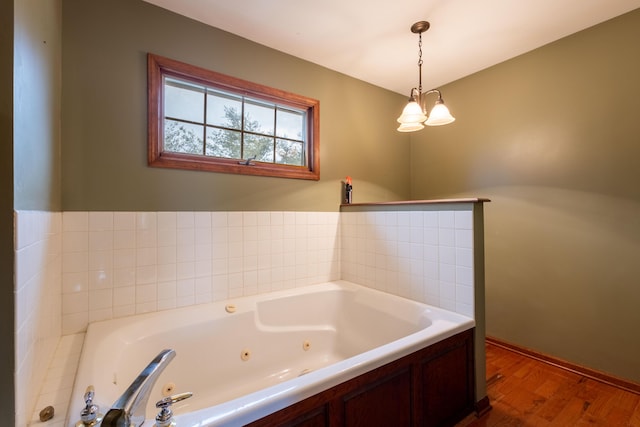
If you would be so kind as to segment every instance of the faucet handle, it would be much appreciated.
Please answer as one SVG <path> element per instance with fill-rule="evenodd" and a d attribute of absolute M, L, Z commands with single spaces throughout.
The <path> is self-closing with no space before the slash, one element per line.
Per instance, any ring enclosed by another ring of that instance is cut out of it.
<path fill-rule="evenodd" d="M 85 403 L 87 406 L 92 404 L 92 402 L 95 396 L 95 390 L 93 385 L 89 385 L 86 390 L 84 396 Z"/>
<path fill-rule="evenodd" d="M 86 390 L 84 395 L 85 407 L 80 414 L 80 421 L 76 422 L 76 427 L 91 426 L 95 426 L 100 422 L 102 418 L 102 414 L 99 413 L 99 407 L 92 402 L 95 396 L 95 390 L 93 385 L 89 385 Z"/>
<path fill-rule="evenodd" d="M 185 392 L 163 398 L 156 403 L 156 408 L 161 408 L 161 410 L 155 418 L 156 422 L 156 427 L 167 427 L 172 425 L 173 419 L 173 414 L 170 408 L 171 405 L 178 402 L 188 398 L 192 397 L 193 393 L 191 392 Z"/>

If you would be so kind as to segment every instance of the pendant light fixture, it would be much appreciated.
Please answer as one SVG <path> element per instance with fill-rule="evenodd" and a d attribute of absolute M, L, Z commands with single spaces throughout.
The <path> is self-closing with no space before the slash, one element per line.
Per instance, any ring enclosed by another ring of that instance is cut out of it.
<path fill-rule="evenodd" d="M 430 28 L 430 23 L 426 21 L 421 21 L 414 23 L 411 27 L 411 32 L 419 35 L 419 57 L 418 61 L 419 75 L 419 84 L 418 88 L 412 88 L 410 94 L 408 102 L 401 115 L 397 120 L 400 124 L 397 130 L 401 132 L 408 132 L 417 131 L 423 129 L 424 125 L 433 126 L 445 125 L 453 122 L 456 119 L 451 115 L 442 98 L 441 92 L 437 89 L 431 89 L 422 94 L 422 33 L 426 31 Z M 433 93 L 439 95 L 431 111 L 427 115 L 426 102 L 426 96 Z"/>

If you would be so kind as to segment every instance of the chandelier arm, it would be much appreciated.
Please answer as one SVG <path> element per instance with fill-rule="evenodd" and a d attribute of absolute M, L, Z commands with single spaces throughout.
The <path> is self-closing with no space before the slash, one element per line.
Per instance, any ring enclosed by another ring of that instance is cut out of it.
<path fill-rule="evenodd" d="M 427 95 L 434 93 L 438 94 L 438 98 L 436 101 L 436 105 L 437 103 L 441 103 L 443 102 L 441 92 L 439 89 L 432 89 L 420 94 L 418 101 L 419 104 L 423 111 L 425 115 L 428 115 L 428 110 L 426 101 Z"/>
<path fill-rule="evenodd" d="M 418 102 L 420 98 L 421 93 L 420 92 L 416 87 L 412 88 L 410 92 L 409 101 L 414 101 Z"/>
<path fill-rule="evenodd" d="M 437 93 L 439 98 L 442 98 L 441 93 L 441 91 L 437 89 L 431 89 L 425 92 L 424 93 L 425 96 L 432 93 Z"/>

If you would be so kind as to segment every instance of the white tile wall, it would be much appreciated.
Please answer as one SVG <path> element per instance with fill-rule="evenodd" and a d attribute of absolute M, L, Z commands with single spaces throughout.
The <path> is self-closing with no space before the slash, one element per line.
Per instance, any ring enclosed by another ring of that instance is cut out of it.
<path fill-rule="evenodd" d="M 335 212 L 63 212 L 62 220 L 62 334 L 72 334 L 85 331 L 89 322 L 255 294 L 274 290 L 339 279 L 340 275 L 339 248 L 339 213 Z"/>
<path fill-rule="evenodd" d="M 474 316 L 473 218 L 473 205 L 456 205 L 456 210 L 439 210 L 343 212 L 341 216 L 341 278 L 350 281 L 454 311 L 472 317 Z"/>
<path fill-rule="evenodd" d="M 15 285 L 16 327 L 15 331 L 16 375 L 15 395 L 16 399 L 16 425 L 26 425 L 33 409 L 42 383 L 61 335 L 61 214 L 49 212 L 29 211 L 16 211 L 15 215 L 16 231 L 15 254 L 16 272 Z"/>

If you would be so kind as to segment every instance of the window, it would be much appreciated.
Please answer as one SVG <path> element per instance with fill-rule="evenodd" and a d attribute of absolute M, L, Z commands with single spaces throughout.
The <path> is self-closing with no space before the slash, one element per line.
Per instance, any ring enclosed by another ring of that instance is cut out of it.
<path fill-rule="evenodd" d="M 150 166 L 314 180 L 319 180 L 319 101 L 235 78 L 158 56 L 149 53 L 148 58 L 149 91 L 148 96 L 148 160 Z"/>

